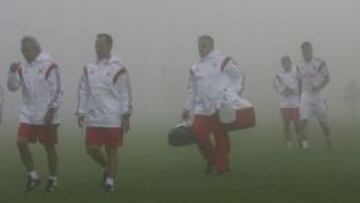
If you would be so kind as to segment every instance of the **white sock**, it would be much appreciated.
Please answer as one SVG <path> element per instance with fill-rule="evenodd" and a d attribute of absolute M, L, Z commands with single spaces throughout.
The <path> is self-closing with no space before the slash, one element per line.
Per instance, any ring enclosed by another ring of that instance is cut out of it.
<path fill-rule="evenodd" d="M 58 180 L 56 176 L 50 176 L 47 178 L 54 181 L 54 184 L 57 184 L 57 180 Z"/>
<path fill-rule="evenodd" d="M 287 149 L 292 149 L 293 147 L 292 143 L 290 142 L 288 142 L 286 143 Z"/>
<path fill-rule="evenodd" d="M 32 179 L 39 179 L 39 177 L 38 173 L 34 170 L 35 171 L 28 172 L 28 173 Z"/>
<path fill-rule="evenodd" d="M 308 149 L 309 148 L 309 144 L 307 140 L 303 140 L 305 141 L 302 141 L 302 148 L 304 149 Z"/>
<path fill-rule="evenodd" d="M 108 185 L 114 186 L 114 179 L 112 178 L 106 178 L 105 184 Z"/>

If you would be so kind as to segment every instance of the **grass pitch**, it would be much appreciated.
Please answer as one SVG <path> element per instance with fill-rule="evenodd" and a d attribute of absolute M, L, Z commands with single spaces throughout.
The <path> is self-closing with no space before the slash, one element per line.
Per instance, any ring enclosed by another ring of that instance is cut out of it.
<path fill-rule="evenodd" d="M 324 138 L 316 125 L 311 126 L 310 152 L 305 153 L 296 148 L 291 151 L 286 151 L 283 142 L 280 124 L 259 124 L 255 129 L 245 130 L 232 134 L 231 173 L 221 177 L 204 175 L 205 164 L 195 146 L 179 148 L 173 148 L 167 145 L 167 128 L 149 128 L 137 129 L 125 138 L 125 145 L 120 151 L 120 161 L 116 192 L 109 194 L 101 194 L 99 187 L 101 176 L 101 171 L 85 153 L 84 144 L 84 137 L 77 128 L 63 126 L 60 130 L 60 143 L 59 147 L 60 157 L 60 188 L 56 193 L 48 194 L 43 192 L 44 183 L 35 191 L 25 195 L 21 193 L 25 182 L 24 170 L 16 150 L 15 139 L 16 126 L 6 129 L 2 125 L 2 135 L 0 139 L 0 172 L 1 176 L 0 187 L 0 202 L 5 203 L 82 202 L 90 203 L 95 202 L 118 202 L 171 203 L 175 202 L 184 203 L 212 203 L 257 202 L 292 203 L 317 202 L 332 203 L 339 202 L 343 203 L 360 202 L 360 195 L 358 191 L 360 187 L 360 154 L 358 129 L 355 122 L 351 123 L 333 125 L 334 152 L 327 152 L 325 145 Z M 43 177 L 46 177 L 46 159 L 41 146 L 34 144 L 33 148 L 36 165 Z"/>

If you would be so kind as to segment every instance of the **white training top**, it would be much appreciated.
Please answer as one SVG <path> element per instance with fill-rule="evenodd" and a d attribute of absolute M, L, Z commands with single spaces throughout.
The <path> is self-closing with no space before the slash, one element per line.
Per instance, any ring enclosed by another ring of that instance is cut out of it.
<path fill-rule="evenodd" d="M 289 71 L 285 71 L 282 67 L 275 76 L 274 81 L 274 86 L 276 90 L 279 94 L 280 106 L 280 108 L 298 108 L 300 103 L 300 94 L 299 79 L 297 71 L 293 66 Z M 291 90 L 292 90 L 293 94 L 287 95 L 286 94 L 286 90 L 287 88 Z"/>
<path fill-rule="evenodd" d="M 299 77 L 301 81 L 302 87 L 302 95 L 313 96 L 321 96 L 323 95 L 322 90 L 314 91 L 313 88 L 317 86 L 323 81 L 326 79 L 324 78 L 329 76 L 329 71 L 325 62 L 321 59 L 317 58 L 313 58 L 313 60 L 307 63 L 304 63 L 298 66 Z"/>
<path fill-rule="evenodd" d="M 44 117 L 49 108 L 58 109 L 60 105 L 61 98 L 63 93 L 61 89 L 60 75 L 58 66 L 53 61 L 49 55 L 41 52 L 36 59 L 32 63 L 24 62 L 19 64 L 17 71 L 13 73 L 9 71 L 7 84 L 10 91 L 15 92 L 21 87 L 22 91 L 23 103 L 22 109 L 20 115 L 20 122 L 29 124 L 38 125 L 44 124 Z M 58 111 L 56 111 L 53 121 L 54 125 L 59 123 Z"/>
<path fill-rule="evenodd" d="M 87 126 L 98 127 L 120 127 L 124 116 L 129 116 L 132 112 L 132 100 L 130 80 L 126 69 L 118 59 L 111 57 L 110 59 L 104 60 L 98 60 L 93 63 L 90 63 L 85 66 L 80 82 L 78 90 L 78 101 L 77 116 L 85 116 Z"/>
<path fill-rule="evenodd" d="M 187 94 L 185 102 L 184 109 L 198 115 L 210 115 L 216 112 L 224 101 L 225 100 L 229 103 L 235 105 L 242 92 L 243 88 L 244 77 L 241 69 L 233 60 L 228 57 L 226 57 L 216 50 L 212 50 L 207 56 L 202 58 L 193 65 L 191 69 L 187 90 Z"/>

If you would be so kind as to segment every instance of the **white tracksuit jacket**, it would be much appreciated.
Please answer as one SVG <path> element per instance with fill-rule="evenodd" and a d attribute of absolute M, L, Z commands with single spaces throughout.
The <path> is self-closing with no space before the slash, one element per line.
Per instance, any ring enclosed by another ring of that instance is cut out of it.
<path fill-rule="evenodd" d="M 53 61 L 49 55 L 41 52 L 34 61 L 30 63 L 26 62 L 20 63 L 15 74 L 9 71 L 7 84 L 10 91 L 14 92 L 21 88 L 22 90 L 23 104 L 20 115 L 20 122 L 23 123 L 36 125 L 40 125 L 44 124 L 44 117 L 49 108 L 58 109 L 60 105 L 62 94 L 59 68 Z M 57 110 L 54 116 L 53 124 L 59 124 L 59 119 L 58 112 Z"/>
<path fill-rule="evenodd" d="M 87 126 L 96 127 L 105 127 L 109 128 L 116 127 L 120 127 L 124 116 L 129 116 L 132 112 L 132 100 L 130 80 L 126 69 L 122 64 L 120 60 L 113 57 L 107 60 L 98 60 L 93 63 L 90 63 L 85 66 L 80 82 L 78 90 L 78 104 L 77 115 L 85 117 Z"/>
<path fill-rule="evenodd" d="M 298 66 L 298 70 L 300 79 L 302 84 L 302 97 L 325 98 L 323 94 L 323 90 L 317 91 L 313 91 L 312 89 L 313 87 L 318 85 L 319 84 L 323 81 L 325 77 L 329 76 L 329 71 L 325 62 L 325 61 L 319 58 L 313 58 L 313 60 L 307 63 L 304 63 Z"/>
<path fill-rule="evenodd" d="M 228 58 L 216 50 L 212 50 L 206 57 L 202 58 L 192 66 L 187 89 L 187 94 L 185 102 L 184 109 L 191 112 L 196 115 L 212 115 L 219 109 L 222 103 L 227 103 L 236 108 L 240 100 L 242 91 L 243 89 L 244 77 L 242 69 L 230 57 L 223 70 L 221 69 L 222 65 Z"/>
<path fill-rule="evenodd" d="M 286 72 L 283 68 L 275 75 L 274 82 L 274 86 L 280 97 L 280 108 L 298 108 L 300 103 L 300 95 L 299 78 L 298 73 L 295 67 L 291 67 L 293 68 L 290 71 Z M 295 93 L 291 95 L 285 95 L 285 89 L 288 88 L 290 89 Z"/>

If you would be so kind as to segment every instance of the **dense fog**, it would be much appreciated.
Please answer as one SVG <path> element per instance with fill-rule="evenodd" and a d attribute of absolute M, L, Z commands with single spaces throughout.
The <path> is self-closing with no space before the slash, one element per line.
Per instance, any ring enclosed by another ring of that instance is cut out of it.
<path fill-rule="evenodd" d="M 134 114 L 133 121 L 139 126 L 145 123 L 154 123 L 158 126 L 171 124 L 180 119 L 190 67 L 198 57 L 197 48 L 197 36 L 209 33 L 215 40 L 216 48 L 225 54 L 231 56 L 244 67 L 246 78 L 245 96 L 255 104 L 258 119 L 260 123 L 270 122 L 279 117 L 277 96 L 272 85 L 274 75 L 280 66 L 280 56 L 289 55 L 295 64 L 301 63 L 300 44 L 305 40 L 313 43 L 315 56 L 326 60 L 331 76 L 331 81 L 325 91 L 328 99 L 330 120 L 335 121 L 348 117 L 349 111 L 344 99 L 344 89 L 352 77 L 360 84 L 359 79 L 358 55 L 360 51 L 360 33 L 359 14 L 360 2 L 355 0 L 307 0 L 303 1 L 287 0 L 180 0 L 75 0 L 65 0 L 61 1 L 49 0 L 1 0 L 0 5 L 1 44 L 0 49 L 0 82 L 5 94 L 5 111 L 3 124 L 17 124 L 21 101 L 21 93 L 12 94 L 7 90 L 6 83 L 8 67 L 11 62 L 23 59 L 20 50 L 20 40 L 25 35 L 31 35 L 37 38 L 44 50 L 49 52 L 60 66 L 64 95 L 61 111 L 63 121 L 69 127 L 75 127 L 76 91 L 83 65 L 95 59 L 94 43 L 96 34 L 104 32 L 111 34 L 115 41 L 113 55 L 121 57 L 131 76 L 134 98 Z"/>

